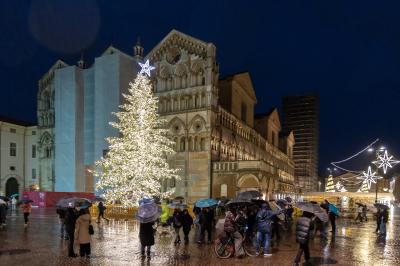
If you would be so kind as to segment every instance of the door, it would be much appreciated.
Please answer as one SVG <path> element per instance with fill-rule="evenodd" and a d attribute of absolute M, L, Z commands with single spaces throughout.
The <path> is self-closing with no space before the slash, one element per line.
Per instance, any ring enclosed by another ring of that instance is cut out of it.
<path fill-rule="evenodd" d="M 19 185 L 17 179 L 12 177 L 13 178 L 9 178 L 6 183 L 6 196 L 8 197 L 19 192 Z"/>

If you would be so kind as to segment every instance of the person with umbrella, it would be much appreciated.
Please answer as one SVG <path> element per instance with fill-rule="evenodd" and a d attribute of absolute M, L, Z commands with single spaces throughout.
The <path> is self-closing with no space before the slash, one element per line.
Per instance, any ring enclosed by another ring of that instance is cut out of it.
<path fill-rule="evenodd" d="M 177 244 L 178 244 L 181 242 L 180 235 L 180 230 L 182 227 L 183 218 L 182 211 L 179 209 L 174 209 L 174 212 L 172 218 L 172 224 L 174 228 L 176 236 L 174 243 Z"/>
<path fill-rule="evenodd" d="M 91 223 L 91 217 L 88 208 L 81 208 L 79 211 L 79 216 L 76 221 L 75 227 L 74 238 L 74 244 L 79 245 L 79 251 L 80 257 L 84 257 L 89 258 L 91 253 L 91 249 L 90 242 L 91 238 L 90 236 L 89 227 Z"/>
<path fill-rule="evenodd" d="M 68 256 L 71 257 L 77 257 L 77 256 L 74 251 L 75 228 L 77 217 L 78 219 L 78 213 L 76 209 L 74 207 L 73 203 L 69 202 L 65 217 L 65 226 L 68 236 L 69 241 L 68 246 Z"/>
<path fill-rule="evenodd" d="M 332 234 L 335 234 L 336 232 L 336 217 L 338 214 L 337 207 L 332 204 L 327 200 L 325 199 L 323 204 L 321 204 L 321 207 L 327 211 L 331 225 L 331 230 Z"/>
<path fill-rule="evenodd" d="M 299 249 L 295 259 L 295 265 L 298 266 L 301 260 L 301 258 L 304 251 L 304 256 L 306 261 L 306 265 L 310 263 L 310 258 L 309 245 L 308 247 L 310 237 L 310 233 L 313 229 L 313 213 L 303 210 L 303 212 L 302 216 L 297 219 L 296 226 L 296 242 L 299 243 Z"/>
<path fill-rule="evenodd" d="M 211 243 L 211 241 L 212 227 L 214 219 L 214 214 L 212 210 L 208 207 L 206 207 L 202 209 L 199 216 L 199 222 L 201 230 L 200 231 L 200 238 L 198 242 L 200 244 L 204 243 L 205 239 L 205 233 L 207 230 L 208 243 Z"/>
<path fill-rule="evenodd" d="M 272 256 L 270 250 L 271 232 L 271 228 L 272 218 L 277 215 L 284 211 L 279 209 L 278 209 L 274 211 L 270 210 L 267 203 L 263 203 L 260 210 L 259 211 L 256 216 L 257 231 L 257 235 L 256 250 L 260 250 L 261 245 L 263 247 L 264 257 L 268 257 Z"/>
<path fill-rule="evenodd" d="M 182 225 L 184 236 L 185 245 L 187 245 L 189 242 L 189 235 L 191 228 L 193 224 L 193 219 L 189 213 L 187 209 L 184 209 L 182 213 Z"/>
<path fill-rule="evenodd" d="M 149 259 L 151 252 L 151 247 L 155 242 L 154 235 L 155 231 L 154 226 L 156 220 L 160 217 L 161 213 L 161 207 L 154 203 L 155 202 L 151 202 L 140 205 L 137 211 L 136 216 L 137 220 L 140 222 L 139 231 L 139 238 L 141 245 L 141 254 L 142 258 L 145 258 L 145 252 Z"/>
<path fill-rule="evenodd" d="M 230 208 L 225 214 L 224 231 L 227 235 L 231 235 L 234 239 L 235 251 L 235 256 L 238 257 L 242 257 L 244 254 L 243 245 L 242 247 L 243 238 L 242 234 L 239 231 L 239 222 L 241 222 L 235 219 L 239 217 L 240 216 L 235 217 L 234 210 L 231 206 Z"/>
<path fill-rule="evenodd" d="M 383 204 L 377 203 L 376 202 L 375 207 L 378 208 L 377 222 L 377 225 L 379 225 L 379 234 L 383 236 L 386 235 L 386 224 L 388 221 L 389 216 L 388 211 L 388 209 L 389 207 Z"/>

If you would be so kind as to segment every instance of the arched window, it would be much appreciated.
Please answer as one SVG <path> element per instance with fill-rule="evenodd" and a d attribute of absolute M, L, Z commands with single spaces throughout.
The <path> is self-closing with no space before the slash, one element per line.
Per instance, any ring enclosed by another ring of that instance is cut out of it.
<path fill-rule="evenodd" d="M 205 151 L 206 150 L 205 143 L 206 143 L 205 138 L 201 138 L 201 144 L 200 142 L 201 147 L 201 151 Z"/>
<path fill-rule="evenodd" d="M 186 147 L 185 146 L 185 137 L 182 137 L 180 140 L 180 151 L 183 152 L 184 152 Z"/>

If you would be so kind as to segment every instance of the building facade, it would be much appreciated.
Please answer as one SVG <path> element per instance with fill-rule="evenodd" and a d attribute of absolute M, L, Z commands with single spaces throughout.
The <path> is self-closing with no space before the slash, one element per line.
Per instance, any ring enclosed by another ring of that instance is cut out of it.
<path fill-rule="evenodd" d="M 296 142 L 293 151 L 293 158 L 295 165 L 295 175 L 298 180 L 298 185 L 300 192 L 317 191 L 318 189 L 318 166 L 319 120 L 319 101 L 317 96 L 289 96 L 283 98 L 283 132 L 293 132 Z"/>
<path fill-rule="evenodd" d="M 0 117 L 0 195 L 10 196 L 17 193 L 21 194 L 24 190 L 34 190 L 38 189 L 37 185 L 38 173 L 38 157 L 39 155 L 37 146 L 38 128 L 32 124 Z"/>
<path fill-rule="evenodd" d="M 159 98 L 159 112 L 167 121 L 171 137 L 175 142 L 176 154 L 168 159 L 171 166 L 180 169 L 180 179 L 165 181 L 163 188 L 175 187 L 177 196 L 183 196 L 191 201 L 201 198 L 226 196 L 233 197 L 238 191 L 253 189 L 262 191 L 266 197 L 289 195 L 294 192 L 294 164 L 291 158 L 294 142 L 293 134 L 282 135 L 277 109 L 260 117 L 254 118 L 254 106 L 257 101 L 249 73 L 241 73 L 219 80 L 219 70 L 216 58 L 216 49 L 214 45 L 173 30 L 145 56 L 139 42 L 134 48 L 134 53 L 132 57 L 112 47 L 108 48 L 91 66 L 86 68 L 82 61 L 76 66 L 66 66 L 56 69 L 53 80 L 54 110 L 53 142 L 55 147 L 54 170 L 56 191 L 93 191 L 94 180 L 91 171 L 93 165 L 107 150 L 106 137 L 119 134 L 108 123 L 116 119 L 111 113 L 117 111 L 122 99 L 122 94 L 136 74 L 137 61 L 147 59 L 157 68 L 152 77 L 155 93 Z"/>

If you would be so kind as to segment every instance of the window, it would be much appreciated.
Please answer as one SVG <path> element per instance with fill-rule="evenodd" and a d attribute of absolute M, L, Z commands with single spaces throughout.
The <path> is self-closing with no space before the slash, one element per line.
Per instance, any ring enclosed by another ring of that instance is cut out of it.
<path fill-rule="evenodd" d="M 32 145 L 32 158 L 36 158 L 36 145 Z"/>
<path fill-rule="evenodd" d="M 241 110 L 241 117 L 242 121 L 246 122 L 247 120 L 246 121 L 247 113 L 247 107 L 245 103 L 243 102 L 242 101 Z"/>
<path fill-rule="evenodd" d="M 15 157 L 16 155 L 16 143 L 10 143 L 10 156 Z"/>
<path fill-rule="evenodd" d="M 220 197 L 227 197 L 227 184 L 221 184 L 221 188 Z"/>
<path fill-rule="evenodd" d="M 34 167 L 32 170 L 32 179 L 36 179 L 36 170 Z"/>
<path fill-rule="evenodd" d="M 12 128 L 10 128 L 10 133 L 16 133 L 16 129 Z"/>

